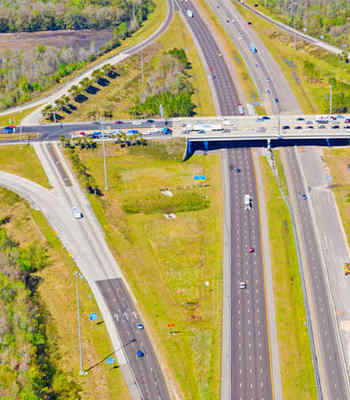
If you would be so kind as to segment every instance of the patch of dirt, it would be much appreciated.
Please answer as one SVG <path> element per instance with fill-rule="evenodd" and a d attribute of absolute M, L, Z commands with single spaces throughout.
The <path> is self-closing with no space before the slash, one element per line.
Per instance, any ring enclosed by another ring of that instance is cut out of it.
<path fill-rule="evenodd" d="M 81 30 L 77 31 L 67 30 L 50 31 L 30 32 L 8 33 L 0 33 L 0 52 L 5 52 L 9 50 L 28 50 L 41 44 L 42 45 L 61 48 L 64 46 L 72 48 L 76 51 L 80 48 L 88 49 L 92 41 L 95 42 L 95 49 L 98 50 L 105 43 L 113 37 L 113 29 L 105 29 L 103 30 Z"/>

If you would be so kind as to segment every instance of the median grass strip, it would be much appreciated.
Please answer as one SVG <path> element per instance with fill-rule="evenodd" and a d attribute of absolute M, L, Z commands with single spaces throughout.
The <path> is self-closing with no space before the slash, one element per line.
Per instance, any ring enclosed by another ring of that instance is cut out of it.
<path fill-rule="evenodd" d="M 94 94 L 87 94 L 88 99 L 80 103 L 75 103 L 77 110 L 69 114 L 60 112 L 64 122 L 79 120 L 86 120 L 99 118 L 108 112 L 116 119 L 131 118 L 128 109 L 133 103 L 135 96 L 143 91 L 142 82 L 141 59 L 141 54 L 135 54 L 117 65 L 117 71 L 119 76 L 114 79 L 109 79 L 109 85 L 102 87 L 96 84 L 95 85 L 99 90 Z M 150 75 L 155 69 L 159 68 L 158 62 L 165 53 L 174 48 L 183 48 L 192 67 L 187 72 L 190 76 L 189 82 L 194 86 L 194 93 L 192 97 L 192 102 L 197 106 L 194 111 L 199 116 L 211 116 L 215 115 L 215 110 L 207 78 L 199 56 L 190 35 L 185 26 L 180 16 L 175 14 L 169 27 L 155 43 L 143 50 L 144 76 L 144 82 L 147 82 Z"/>
<path fill-rule="evenodd" d="M 265 158 L 260 157 L 260 165 L 262 173 L 268 220 L 272 267 L 274 296 L 276 315 L 278 340 L 283 396 L 283 400 L 292 400 L 299 399 L 316 400 L 317 396 L 311 354 L 310 341 L 307 328 L 301 283 L 299 274 L 295 243 L 289 211 L 280 194 L 276 180 L 268 163 Z"/>
<path fill-rule="evenodd" d="M 0 146 L 0 170 L 17 175 L 35 182 L 45 187 L 50 188 L 48 180 L 44 170 L 32 146 L 26 144 L 21 145 L 16 145 Z"/>
<path fill-rule="evenodd" d="M 279 66 L 283 74 L 287 80 L 303 111 L 310 114 L 329 111 L 329 85 L 336 79 L 340 89 L 337 89 L 337 97 L 342 91 L 342 99 L 347 92 L 348 84 L 350 80 L 350 71 L 348 66 L 336 56 L 329 53 L 317 47 L 297 39 L 297 51 L 294 50 L 292 36 L 280 30 L 272 24 L 267 22 L 244 7 L 237 2 L 234 2 L 235 6 L 245 19 L 252 22 L 252 27 L 257 33 Z M 340 99 L 335 106 L 333 103 L 333 109 L 338 108 L 338 113 L 343 108 L 348 107 L 346 102 L 340 103 Z"/>
<path fill-rule="evenodd" d="M 350 148 L 344 148 L 338 149 L 332 148 L 327 149 L 323 149 L 323 154 L 324 160 L 328 167 L 332 178 L 332 190 L 335 196 L 337 204 L 348 242 L 350 244 L 350 172 L 349 168 L 350 162 Z"/>
<path fill-rule="evenodd" d="M 100 197 L 88 195 L 91 205 L 106 233 L 107 240 L 138 302 L 138 306 L 151 332 L 157 352 L 183 399 L 216 399 L 220 396 L 222 294 L 222 207 L 221 166 L 219 155 L 196 155 L 185 163 L 181 162 L 184 146 L 181 140 L 172 140 L 155 143 L 151 141 L 147 146 L 135 146 L 120 148 L 116 145 L 107 145 L 107 157 L 109 190 Z M 187 211 L 175 210 L 175 218 L 169 220 L 163 213 L 164 209 L 155 203 L 168 196 L 160 191 L 166 189 L 175 197 L 198 192 L 204 193 L 208 201 L 205 207 L 195 210 L 187 206 L 194 198 L 183 196 L 182 200 Z M 78 154 L 101 189 L 104 185 L 102 148 L 96 152 L 83 150 Z M 152 213 L 123 211 L 123 202 L 130 198 L 146 203 L 149 192 L 158 193 L 163 197 L 152 197 Z M 206 176 L 205 184 L 196 183 L 193 178 L 197 174 Z M 172 149 L 174 142 L 179 147 L 175 154 Z"/>
<path fill-rule="evenodd" d="M 25 117 L 35 110 L 38 106 L 28 108 L 20 112 L 11 113 L 6 115 L 0 115 L 0 128 L 1 126 L 14 125 L 19 125 L 24 117 Z"/>
<path fill-rule="evenodd" d="M 47 331 L 55 349 L 56 360 L 57 366 L 74 379 L 82 388 L 81 397 L 85 400 L 94 400 L 131 399 L 120 370 L 108 365 L 104 362 L 92 369 L 84 376 L 79 376 L 79 359 L 75 291 L 73 273 L 77 268 L 71 257 L 63 247 L 42 214 L 38 211 L 31 209 L 28 203 L 15 194 L 0 187 L 0 219 L 8 217 L 8 221 L 2 223 L 11 237 L 23 247 L 33 244 L 48 250 L 49 265 L 36 274 L 40 279 L 38 291 L 41 303 L 47 313 Z M 104 323 L 89 322 L 89 313 L 96 311 L 99 317 L 98 322 L 102 320 L 90 290 L 85 279 L 79 279 L 82 336 L 83 342 L 83 354 L 84 368 L 87 369 L 102 360 L 113 351 Z"/>
<path fill-rule="evenodd" d="M 241 88 L 248 103 L 259 101 L 259 97 L 257 89 L 239 52 L 228 34 L 211 9 L 206 0 L 199 0 L 196 4 L 198 5 L 205 18 L 209 23 L 214 36 L 218 38 L 223 45 L 228 55 L 236 73 Z M 265 114 L 265 110 L 262 105 L 256 111 L 260 114 Z"/>

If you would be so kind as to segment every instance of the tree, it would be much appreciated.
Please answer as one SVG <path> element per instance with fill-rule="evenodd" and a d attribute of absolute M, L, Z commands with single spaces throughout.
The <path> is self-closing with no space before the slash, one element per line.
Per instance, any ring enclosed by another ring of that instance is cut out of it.
<path fill-rule="evenodd" d="M 98 82 L 100 78 L 104 75 L 104 72 L 100 69 L 96 69 L 98 70 L 93 71 L 92 76 L 94 78 L 95 82 Z"/>
<path fill-rule="evenodd" d="M 50 104 L 46 105 L 43 109 L 42 112 L 41 112 L 44 117 L 49 120 L 50 119 L 52 119 L 54 110 L 53 106 Z"/>
<path fill-rule="evenodd" d="M 80 85 L 83 89 L 84 90 L 88 89 L 93 83 L 93 80 L 87 77 L 86 77 L 79 82 Z"/>

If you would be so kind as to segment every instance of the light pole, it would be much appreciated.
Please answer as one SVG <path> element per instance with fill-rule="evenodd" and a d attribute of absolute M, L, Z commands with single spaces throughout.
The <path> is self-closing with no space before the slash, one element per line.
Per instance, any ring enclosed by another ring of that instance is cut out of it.
<path fill-rule="evenodd" d="M 297 3 L 295 2 L 293 2 L 293 17 L 294 33 L 294 49 L 296 52 L 296 15 Z"/>
<path fill-rule="evenodd" d="M 73 273 L 76 279 L 76 289 L 77 309 L 78 329 L 79 346 L 80 364 L 80 372 L 79 370 L 80 375 L 84 375 L 87 373 L 86 372 L 83 367 L 82 348 L 81 334 L 80 317 L 80 313 L 79 296 L 78 277 L 79 277 L 83 276 L 77 271 Z"/>
<path fill-rule="evenodd" d="M 329 114 L 332 114 L 332 85 L 330 85 L 330 89 L 329 102 Z"/>
<path fill-rule="evenodd" d="M 102 144 L 103 148 L 104 166 L 104 172 L 105 186 L 105 190 L 108 191 L 108 183 L 107 168 L 106 157 L 106 153 L 104 137 L 104 129 L 102 124 Z"/>

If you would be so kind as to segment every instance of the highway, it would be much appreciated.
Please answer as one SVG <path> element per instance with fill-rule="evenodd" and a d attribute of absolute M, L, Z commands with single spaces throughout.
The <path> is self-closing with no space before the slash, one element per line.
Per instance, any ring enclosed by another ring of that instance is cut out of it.
<path fill-rule="evenodd" d="M 0 184 L 19 194 L 30 201 L 35 208 L 41 210 L 61 241 L 76 263 L 81 272 L 88 282 L 93 292 L 110 336 L 113 347 L 131 394 L 135 400 L 156 399 L 170 399 L 166 385 L 158 362 L 147 334 L 147 329 L 143 330 L 138 329 L 137 325 L 141 320 L 136 307 L 136 302 L 129 290 L 127 283 L 119 267 L 105 242 L 104 234 L 88 202 L 56 145 L 50 144 L 35 144 L 34 148 L 48 176 L 52 189 L 46 189 L 37 184 L 11 174 L 0 172 Z M 74 219 L 72 211 L 74 205 L 82 212 L 84 217 L 80 219 Z M 145 357 L 137 358 L 137 350 L 143 351 Z"/>
<path fill-rule="evenodd" d="M 224 264 L 224 298 L 222 388 L 222 399 L 263 399 L 267 400 L 272 399 L 272 394 L 269 353 L 269 341 L 267 332 L 264 282 L 259 231 L 259 214 L 255 207 L 250 213 L 242 214 L 243 200 L 244 195 L 250 192 L 256 207 L 257 199 L 255 177 L 252 157 L 250 149 L 228 149 L 228 163 L 223 164 L 224 174 L 228 176 L 228 186 L 224 190 L 229 190 L 231 223 L 229 229 L 225 231 L 226 235 L 225 240 L 226 246 L 225 251 L 230 253 Z M 237 106 L 240 102 L 228 68 L 223 57 L 218 54 L 218 47 L 206 24 L 202 21 L 200 13 L 190 0 L 184 2 L 177 2 L 179 7 L 185 15 L 187 10 L 193 11 L 194 17 L 189 19 L 192 33 L 200 44 L 207 63 L 215 73 L 214 85 L 221 115 L 226 116 L 239 113 Z M 242 168 L 242 175 L 237 175 L 234 171 L 233 166 Z M 239 289 L 240 282 L 243 278 L 247 289 Z M 248 246 L 254 247 L 255 253 L 248 253 Z"/>
<path fill-rule="evenodd" d="M 344 400 L 350 398 L 348 383 L 348 379 L 344 357 L 339 337 L 338 323 L 335 316 L 336 311 L 331 300 L 337 290 L 337 286 L 343 286 L 343 279 L 339 282 L 335 282 L 331 290 L 327 275 L 324 270 L 324 256 L 320 250 L 318 238 L 318 225 L 312 217 L 313 200 L 304 201 L 300 194 L 308 192 L 303 176 L 302 164 L 297 161 L 295 148 L 281 150 L 284 169 L 287 173 L 287 181 L 294 211 L 297 217 L 298 225 L 298 238 L 303 250 L 302 255 L 303 269 L 307 287 L 308 299 L 311 311 L 311 316 L 320 375 L 322 392 L 325 399 L 337 399 Z M 300 113 L 300 109 L 288 84 L 284 84 L 280 88 L 280 83 L 284 78 L 278 67 L 274 71 L 272 84 L 276 86 L 275 92 L 285 94 L 279 97 L 278 103 L 272 101 L 271 105 L 279 113 L 283 110 L 290 110 L 294 113 Z M 254 42 L 258 48 L 258 54 L 264 54 L 263 63 L 269 71 L 275 63 L 262 42 L 258 42 L 255 32 L 246 30 L 247 39 Z M 326 206 L 322 210 L 324 220 L 334 218 L 334 213 L 330 213 Z M 323 228 L 322 234 L 327 238 L 328 243 L 332 242 L 332 233 Z M 343 236 L 338 234 L 338 239 L 343 241 L 343 247 L 347 247 Z M 261 80 L 268 78 L 260 68 Z M 316 165 L 304 162 L 304 166 L 316 168 Z M 337 304 L 337 309 L 344 310 L 344 305 Z M 304 157 L 306 158 L 316 150 L 312 150 Z M 231 5 L 232 12 L 237 16 L 233 6 Z M 318 202 L 322 195 L 319 191 L 318 196 Z M 343 331 L 343 339 L 348 334 Z M 224 0 L 227 7 L 231 6 Z M 247 26 L 245 21 L 243 26 Z M 324 205 L 328 201 L 323 201 Z"/>

